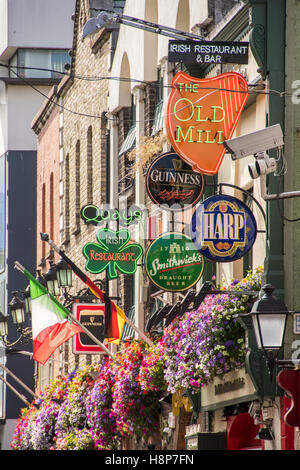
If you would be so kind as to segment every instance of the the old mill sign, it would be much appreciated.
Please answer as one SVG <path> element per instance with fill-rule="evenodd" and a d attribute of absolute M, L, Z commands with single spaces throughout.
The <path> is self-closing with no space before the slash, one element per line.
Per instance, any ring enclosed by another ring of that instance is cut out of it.
<path fill-rule="evenodd" d="M 168 137 L 173 148 L 180 157 L 192 166 L 193 170 L 209 175 L 216 174 L 221 164 L 226 150 L 222 142 L 231 138 L 248 97 L 248 84 L 243 76 L 234 72 L 225 73 L 212 78 L 198 79 L 180 71 L 175 76 L 172 81 L 172 89 L 168 101 L 165 120 Z"/>

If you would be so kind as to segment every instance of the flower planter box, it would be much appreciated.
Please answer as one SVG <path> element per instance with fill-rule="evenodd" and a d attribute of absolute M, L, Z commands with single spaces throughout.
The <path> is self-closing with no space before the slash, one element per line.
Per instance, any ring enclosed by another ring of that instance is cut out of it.
<path fill-rule="evenodd" d="M 208 411 L 241 402 L 253 400 L 257 398 L 257 393 L 252 382 L 250 377 L 246 372 L 244 368 L 226 373 L 223 377 L 215 377 L 211 384 L 204 386 L 201 390 L 201 412 Z"/>

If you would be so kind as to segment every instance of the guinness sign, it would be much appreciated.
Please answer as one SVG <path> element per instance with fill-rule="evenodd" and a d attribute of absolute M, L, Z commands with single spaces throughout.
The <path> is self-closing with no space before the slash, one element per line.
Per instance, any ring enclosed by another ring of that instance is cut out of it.
<path fill-rule="evenodd" d="M 101 342 L 103 342 L 105 338 L 104 333 L 104 311 L 105 307 L 104 304 L 74 304 L 73 309 L 75 318 L 87 329 Z M 98 345 L 96 345 L 93 341 L 85 332 L 75 334 L 73 342 L 73 354 L 94 354 L 105 353 Z"/>
<path fill-rule="evenodd" d="M 168 152 L 161 155 L 153 161 L 148 170 L 146 177 L 146 185 L 148 193 L 153 202 L 161 206 L 161 208 L 174 211 L 178 211 L 195 205 L 200 199 L 203 193 L 204 187 L 204 178 L 201 173 L 193 171 L 190 165 L 185 162 L 174 152 Z"/>

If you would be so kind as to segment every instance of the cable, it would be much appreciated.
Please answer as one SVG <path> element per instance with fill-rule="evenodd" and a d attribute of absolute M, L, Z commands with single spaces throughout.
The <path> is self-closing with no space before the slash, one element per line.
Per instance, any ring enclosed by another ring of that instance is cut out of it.
<path fill-rule="evenodd" d="M 33 89 L 40 94 L 50 102 L 64 110 L 78 116 L 92 118 L 101 119 L 103 116 L 74 111 L 67 108 L 56 101 L 50 98 L 14 70 L 15 68 L 24 70 L 25 69 L 47 71 L 58 73 L 65 76 L 66 75 L 71 78 L 89 80 L 110 80 L 108 79 L 123 81 L 130 81 L 136 82 L 150 86 L 160 87 L 162 85 L 136 79 L 120 77 L 88 77 L 72 75 L 62 72 L 51 69 L 32 67 L 27 67 L 9 66 L 9 65 L 0 63 L 0 67 L 1 66 L 8 68 L 20 79 Z M 204 90 L 212 90 L 212 93 L 216 91 L 224 91 L 240 93 L 247 93 L 252 94 L 249 91 L 233 90 L 225 88 L 213 87 L 199 87 L 199 89 Z M 264 92 L 261 90 L 256 90 L 251 92 L 253 93 L 264 94 L 269 94 L 269 92 Z M 276 90 L 272 90 L 282 97 L 285 92 L 277 92 Z M 118 122 L 131 122 L 131 119 L 123 119 Z M 200 101 L 211 93 L 198 99 L 195 103 Z M 106 116 L 106 119 L 114 121 L 116 119 Z M 188 105 L 176 111 L 178 112 L 191 105 Z M 135 122 L 146 122 L 146 120 L 135 120 Z M 165 114 L 164 117 L 175 114 L 173 113 Z M 155 117 L 147 119 L 149 121 L 154 121 Z M 175 88 L 171 85 L 167 85 L 168 88 Z"/>
<path fill-rule="evenodd" d="M 71 75 L 67 72 L 58 71 L 56 70 L 47 68 L 31 67 L 11 66 L 7 64 L 0 63 L 0 66 L 10 69 L 20 78 L 23 78 L 12 69 L 31 70 L 37 70 L 49 72 L 66 76 L 66 75 L 72 78 L 82 80 L 92 81 L 113 80 L 138 83 L 157 88 L 169 88 L 173 89 L 175 87 L 172 85 L 166 85 L 148 81 L 125 77 L 97 76 Z M 270 89 L 268 92 L 263 90 L 250 90 L 246 91 L 238 90 L 234 90 L 226 88 L 214 87 L 198 87 L 202 90 L 204 89 L 226 91 L 234 93 L 239 93 L 243 94 L 247 93 L 252 94 L 260 94 L 269 95 L 273 93 L 278 95 L 280 97 L 287 96 L 291 96 L 294 94 L 287 91 L 280 92 L 276 90 Z M 252 88 L 259 86 L 258 84 L 249 84 L 248 86 Z"/>

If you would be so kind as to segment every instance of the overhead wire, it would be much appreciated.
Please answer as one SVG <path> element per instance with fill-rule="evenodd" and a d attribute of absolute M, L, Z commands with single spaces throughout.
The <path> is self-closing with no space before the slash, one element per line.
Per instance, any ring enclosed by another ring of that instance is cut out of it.
<path fill-rule="evenodd" d="M 0 63 L 0 67 L 4 67 L 10 70 L 14 75 L 25 83 L 51 103 L 68 112 L 82 117 L 102 119 L 103 115 L 90 114 L 72 110 L 61 104 L 56 100 L 51 98 L 35 86 L 28 80 L 17 72 L 15 69 L 28 70 L 36 70 L 54 73 L 64 76 L 68 76 L 73 79 L 93 81 L 114 80 L 137 83 L 152 87 L 173 89 L 175 85 L 166 85 L 155 82 L 150 82 L 148 81 L 125 77 L 101 76 L 88 76 L 69 73 L 48 68 L 19 66 L 13 66 L 6 64 Z M 263 94 L 268 95 L 274 93 L 280 97 L 287 96 L 288 92 L 286 91 L 282 92 L 269 89 L 268 91 L 251 89 L 247 91 L 239 90 L 234 90 L 226 88 L 216 87 L 201 87 L 200 85 L 199 89 L 206 90 L 235 92 L 236 93 Z M 118 122 L 131 122 L 131 119 L 118 119 Z M 117 117 L 112 117 L 106 116 L 107 119 L 114 121 Z M 147 119 L 147 121 L 154 121 L 155 117 Z M 135 120 L 135 122 L 147 122 L 144 120 Z M 257 85 L 248 84 L 253 88 L 255 88 Z M 165 114 L 165 118 L 171 114 Z M 179 111 L 180 111 L 186 107 L 182 107 Z"/>

